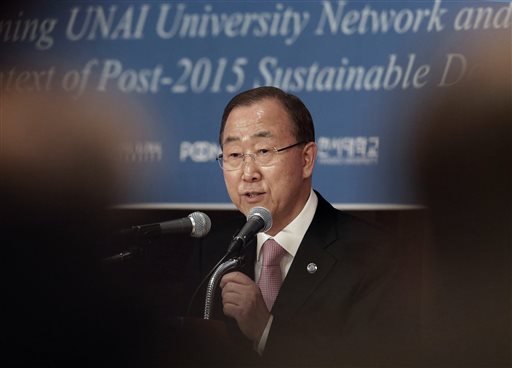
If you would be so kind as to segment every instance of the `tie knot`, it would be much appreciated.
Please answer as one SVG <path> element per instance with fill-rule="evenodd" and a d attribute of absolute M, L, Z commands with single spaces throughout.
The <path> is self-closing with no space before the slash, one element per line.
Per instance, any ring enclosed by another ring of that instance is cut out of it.
<path fill-rule="evenodd" d="M 279 266 L 280 262 L 282 258 L 287 252 L 282 246 L 273 239 L 269 239 L 263 243 L 262 250 L 262 266 Z"/>

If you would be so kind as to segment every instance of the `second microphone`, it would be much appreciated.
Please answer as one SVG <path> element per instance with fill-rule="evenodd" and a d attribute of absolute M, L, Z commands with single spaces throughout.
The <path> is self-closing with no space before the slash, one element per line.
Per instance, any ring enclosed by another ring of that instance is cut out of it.
<path fill-rule="evenodd" d="M 193 212 L 184 218 L 156 223 L 132 226 L 128 231 L 129 232 L 142 234 L 145 237 L 151 239 L 158 238 L 164 235 L 173 234 L 188 234 L 192 237 L 200 238 L 206 236 L 209 232 L 211 228 L 211 220 L 204 212 Z"/>

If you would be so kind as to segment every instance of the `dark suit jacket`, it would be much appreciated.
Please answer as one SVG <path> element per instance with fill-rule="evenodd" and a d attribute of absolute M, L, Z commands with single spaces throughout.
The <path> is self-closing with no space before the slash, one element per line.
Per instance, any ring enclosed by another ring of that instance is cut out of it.
<path fill-rule="evenodd" d="M 415 352 L 417 314 L 416 305 L 408 290 L 404 288 L 406 278 L 401 272 L 401 244 L 377 227 L 335 209 L 317 193 L 319 200 L 314 218 L 305 235 L 281 288 L 272 311 L 274 318 L 264 354 L 261 358 L 248 357 L 253 354 L 243 350 L 242 355 L 248 359 L 241 363 L 286 366 L 320 366 L 410 364 Z M 221 258 L 230 239 L 229 235 L 220 243 L 222 236 L 214 235 L 201 243 L 197 252 L 199 263 L 195 266 L 206 272 Z M 255 241 L 241 252 L 246 258 L 245 267 L 242 271 L 254 278 Z M 219 299 L 215 303 L 214 317 L 222 319 L 221 303 Z M 312 262 L 318 267 L 315 273 L 308 272 L 307 267 Z M 236 324 L 231 320 L 228 328 L 236 335 Z M 244 341 L 239 331 L 235 341 Z"/>

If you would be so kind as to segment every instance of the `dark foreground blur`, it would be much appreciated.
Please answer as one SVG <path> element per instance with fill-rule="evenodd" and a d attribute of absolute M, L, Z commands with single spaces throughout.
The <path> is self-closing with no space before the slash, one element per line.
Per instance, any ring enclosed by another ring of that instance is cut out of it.
<path fill-rule="evenodd" d="M 480 367 L 512 367 L 511 312 L 512 290 L 511 285 L 512 201 L 512 38 L 509 32 L 485 42 L 473 39 L 473 56 L 479 65 L 467 79 L 435 96 L 427 102 L 421 115 L 422 129 L 417 146 L 418 168 L 418 186 L 422 191 L 428 207 L 427 225 L 431 231 L 424 253 L 422 295 L 422 360 L 425 366 Z"/>
<path fill-rule="evenodd" d="M 154 366 L 157 327 L 138 291 L 121 286 L 112 276 L 111 270 L 99 262 L 100 246 L 110 230 L 107 209 L 123 190 L 122 170 L 115 154 L 116 143 L 129 136 L 129 128 L 121 129 L 119 122 L 125 119 L 114 111 L 123 111 L 108 103 L 84 98 L 78 103 L 59 93 L 42 94 L 5 91 L 0 94 L 1 131 L 0 186 L 2 217 L 2 288 L 2 320 L 1 337 L 3 366 L 59 367 Z"/>

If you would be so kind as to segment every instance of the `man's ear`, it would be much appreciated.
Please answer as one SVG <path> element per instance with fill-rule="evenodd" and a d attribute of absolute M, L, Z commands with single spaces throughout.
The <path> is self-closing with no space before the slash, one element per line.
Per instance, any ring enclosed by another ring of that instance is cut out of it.
<path fill-rule="evenodd" d="M 310 178 L 312 175 L 316 159 L 317 153 L 317 146 L 315 142 L 309 142 L 307 143 L 306 143 L 303 149 L 303 177 L 306 178 Z"/>

